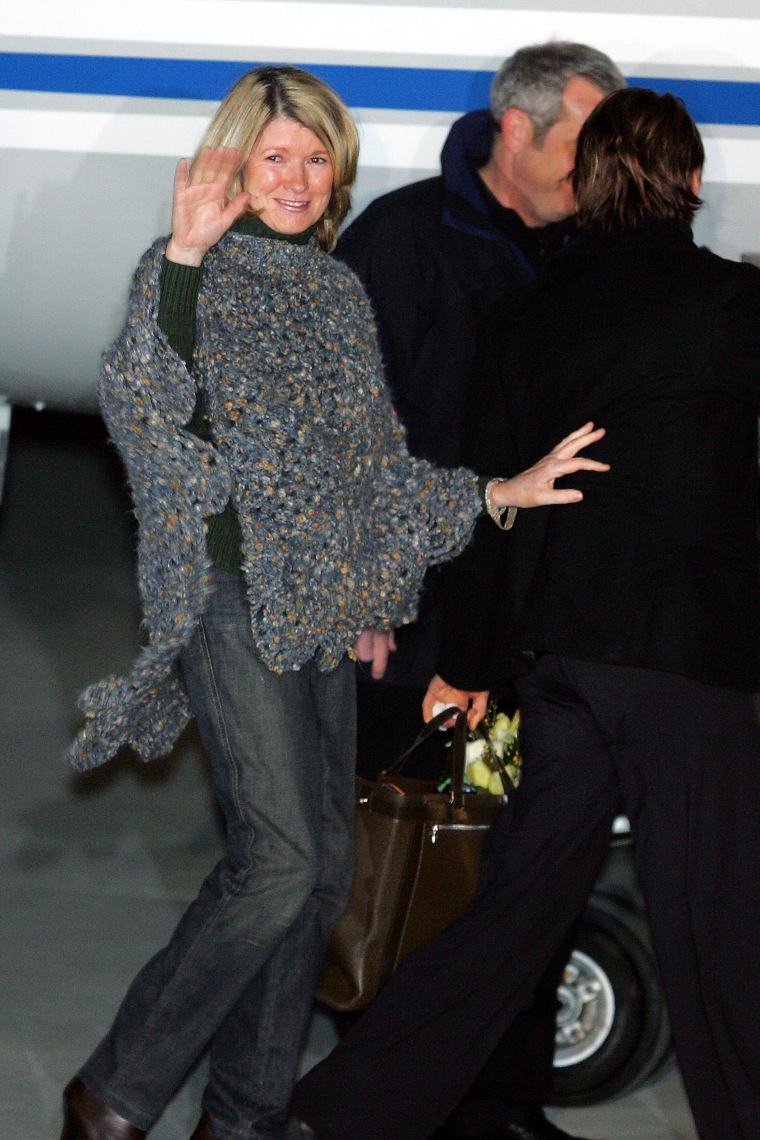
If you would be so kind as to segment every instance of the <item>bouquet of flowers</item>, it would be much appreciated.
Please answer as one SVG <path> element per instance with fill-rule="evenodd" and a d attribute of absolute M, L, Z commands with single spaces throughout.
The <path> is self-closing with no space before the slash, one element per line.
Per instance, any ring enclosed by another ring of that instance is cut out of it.
<path fill-rule="evenodd" d="M 495 702 L 491 701 L 484 719 L 485 735 L 476 730 L 470 733 L 465 752 L 466 759 L 465 784 L 474 789 L 501 796 L 505 793 L 498 761 L 502 762 L 515 787 L 520 782 L 522 759 L 519 752 L 519 740 L 520 710 L 516 711 L 512 718 L 499 710 Z"/>

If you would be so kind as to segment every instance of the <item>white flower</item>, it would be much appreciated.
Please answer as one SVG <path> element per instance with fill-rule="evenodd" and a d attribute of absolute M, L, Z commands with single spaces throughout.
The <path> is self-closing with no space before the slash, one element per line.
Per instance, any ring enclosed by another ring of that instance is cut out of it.
<path fill-rule="evenodd" d="M 486 743 L 484 739 L 480 738 L 466 743 L 465 752 L 466 763 L 468 767 L 477 761 L 481 760 L 486 748 Z"/>

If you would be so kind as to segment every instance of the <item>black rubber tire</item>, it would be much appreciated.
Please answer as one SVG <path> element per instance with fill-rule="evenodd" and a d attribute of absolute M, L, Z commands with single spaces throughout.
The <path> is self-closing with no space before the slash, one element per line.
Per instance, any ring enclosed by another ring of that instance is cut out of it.
<path fill-rule="evenodd" d="M 580 966 L 582 972 L 575 990 L 569 986 L 570 994 L 583 992 L 583 977 L 588 976 L 599 990 L 599 997 L 586 1003 L 562 1000 L 563 987 L 560 991 L 561 1010 L 558 1019 L 558 1037 L 564 1015 L 566 1028 L 568 1011 L 583 1008 L 583 1018 L 570 1020 L 579 1030 L 579 1043 L 565 1049 L 561 1067 L 555 1062 L 552 1104 L 564 1106 L 590 1105 L 633 1091 L 665 1065 L 672 1048 L 666 1009 L 644 919 L 635 910 L 614 899 L 600 897 L 589 905 L 579 926 L 574 954 L 568 967 Z"/>

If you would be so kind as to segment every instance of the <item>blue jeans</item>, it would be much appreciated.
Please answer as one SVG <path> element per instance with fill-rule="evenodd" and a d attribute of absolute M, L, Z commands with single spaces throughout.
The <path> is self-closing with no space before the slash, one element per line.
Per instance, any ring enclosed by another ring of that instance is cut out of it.
<path fill-rule="evenodd" d="M 313 664 L 278 676 L 260 661 L 253 640 L 242 578 L 216 570 L 216 592 L 179 664 L 212 767 L 215 791 L 226 822 L 227 853 L 209 875 L 166 946 L 140 972 L 127 993 L 109 1033 L 79 1073 L 89 1089 L 138 1128 L 148 1129 L 205 1048 L 211 1045 L 211 1071 L 203 1100 L 220 1140 L 273 1140 L 284 1134 L 291 1095 L 327 939 L 346 902 L 351 877 L 355 750 L 354 666 L 347 658 L 333 673 L 321 674 Z"/>

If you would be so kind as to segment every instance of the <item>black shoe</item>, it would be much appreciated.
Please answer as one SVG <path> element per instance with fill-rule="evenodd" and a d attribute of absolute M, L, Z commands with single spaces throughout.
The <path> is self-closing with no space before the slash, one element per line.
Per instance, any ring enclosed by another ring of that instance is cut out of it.
<path fill-rule="evenodd" d="M 551 1123 L 540 1111 L 520 1122 L 513 1121 L 494 1131 L 466 1136 L 451 1131 L 444 1126 L 431 1135 L 430 1140 L 584 1140 L 580 1137 L 574 1137 Z"/>

